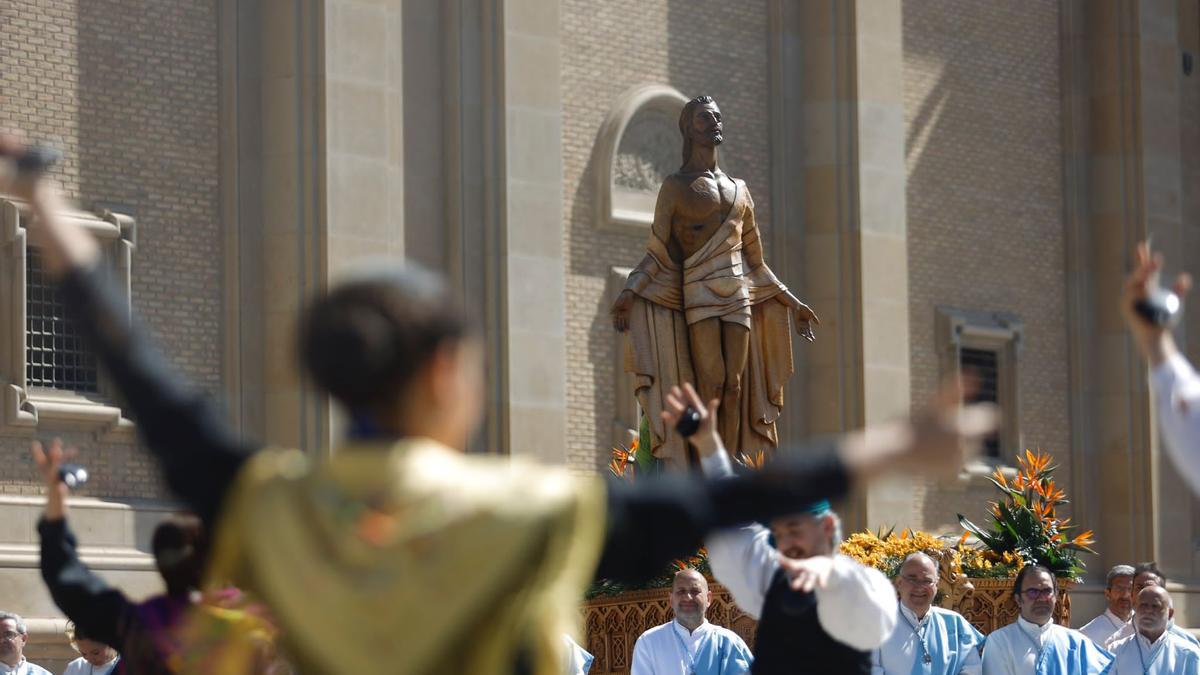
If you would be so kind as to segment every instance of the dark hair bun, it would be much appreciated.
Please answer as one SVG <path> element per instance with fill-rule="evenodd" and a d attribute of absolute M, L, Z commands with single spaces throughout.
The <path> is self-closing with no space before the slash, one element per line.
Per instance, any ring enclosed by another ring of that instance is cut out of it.
<path fill-rule="evenodd" d="M 407 387 L 437 347 L 448 339 L 460 339 L 465 331 L 464 317 L 438 277 L 412 265 L 343 284 L 312 304 L 305 317 L 301 331 L 301 352 L 304 363 L 317 385 L 352 410 L 368 410 L 394 402 Z"/>

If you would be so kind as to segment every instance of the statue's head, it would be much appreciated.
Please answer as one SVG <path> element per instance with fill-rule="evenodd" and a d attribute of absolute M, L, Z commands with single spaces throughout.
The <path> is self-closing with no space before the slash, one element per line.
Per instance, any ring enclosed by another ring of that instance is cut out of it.
<path fill-rule="evenodd" d="M 682 157 L 684 165 L 689 161 L 693 145 L 700 145 L 706 147 L 715 147 L 723 142 L 723 126 L 721 112 L 712 96 L 702 95 L 687 101 L 680 114 L 679 127 L 683 140 Z"/>

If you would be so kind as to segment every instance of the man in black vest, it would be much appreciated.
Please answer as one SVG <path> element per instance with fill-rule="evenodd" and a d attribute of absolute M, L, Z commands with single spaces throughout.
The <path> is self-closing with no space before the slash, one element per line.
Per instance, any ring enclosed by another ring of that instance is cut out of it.
<path fill-rule="evenodd" d="M 880 646 L 895 628 L 895 591 L 883 574 L 835 552 L 840 540 L 840 522 L 827 501 L 811 505 L 806 511 L 772 521 L 770 529 L 756 523 L 708 537 L 706 545 L 714 578 L 727 587 L 741 608 L 759 619 L 752 672 L 756 675 L 821 673 L 870 674 L 870 652 Z M 713 461 L 703 464 L 707 475 L 733 475 L 727 455 L 721 453 L 724 462 Z"/>
<path fill-rule="evenodd" d="M 755 522 L 710 536 L 706 542 L 711 569 L 716 580 L 727 587 L 740 608 L 758 619 L 753 675 L 830 675 L 870 675 L 871 667 L 870 652 L 881 646 L 896 626 L 896 592 L 883 574 L 836 552 L 841 540 L 840 520 L 827 501 L 820 501 L 797 513 L 773 520 L 768 528 Z M 732 462 L 723 448 L 702 458 L 703 473 L 711 477 L 733 476 Z M 691 442 L 711 442 L 699 433 Z M 938 437 L 923 437 L 918 444 Z"/>
<path fill-rule="evenodd" d="M 836 552 L 841 540 L 840 522 L 826 500 L 770 522 L 770 529 L 754 522 L 709 536 L 706 545 L 714 578 L 727 587 L 741 608 L 759 620 L 752 673 L 756 675 L 870 675 L 870 651 L 880 647 L 897 625 L 896 592 L 883 574 Z M 954 474 L 960 469 L 967 447 L 977 446 L 983 435 L 978 430 L 995 428 L 993 412 L 973 406 L 961 408 L 962 390 L 956 383 L 946 387 L 929 408 L 911 419 L 846 435 L 842 442 L 846 463 L 859 469 L 855 479 L 869 480 L 890 469 L 915 469 L 934 474 Z M 713 423 L 719 400 L 703 404 L 690 384 L 680 390 L 677 386 L 668 397 L 664 421 L 675 426 L 688 406 L 700 413 L 699 429 L 688 439 L 700 452 L 702 470 L 709 477 L 733 476 L 732 464 Z M 905 461 L 880 463 L 880 456 L 895 453 Z"/>

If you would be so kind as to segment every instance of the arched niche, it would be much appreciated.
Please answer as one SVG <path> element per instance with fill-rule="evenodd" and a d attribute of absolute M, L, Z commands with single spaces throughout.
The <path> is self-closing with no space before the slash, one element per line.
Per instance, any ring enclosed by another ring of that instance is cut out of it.
<path fill-rule="evenodd" d="M 631 88 L 620 96 L 602 124 L 597 140 L 596 153 L 596 218 L 599 228 L 644 236 L 653 221 L 654 208 L 658 190 L 663 179 L 678 169 L 681 163 L 681 143 L 678 127 L 679 114 L 688 99 L 675 88 L 658 83 Z"/>

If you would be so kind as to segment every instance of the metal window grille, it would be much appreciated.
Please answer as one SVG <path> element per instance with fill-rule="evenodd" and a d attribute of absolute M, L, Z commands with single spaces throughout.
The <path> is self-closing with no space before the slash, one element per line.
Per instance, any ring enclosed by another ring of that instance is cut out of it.
<path fill-rule="evenodd" d="M 971 398 L 971 402 L 988 402 L 999 405 L 998 379 L 999 375 L 998 366 L 998 355 L 996 351 L 979 349 L 961 348 L 960 353 L 960 367 L 965 372 L 972 372 L 978 380 L 978 389 Z M 985 438 L 983 451 L 987 457 L 1000 458 L 1000 438 L 999 433 L 994 433 Z"/>
<path fill-rule="evenodd" d="M 26 376 L 27 386 L 84 393 L 98 393 L 98 370 L 95 355 L 79 329 L 76 319 L 67 312 L 56 284 L 43 273 L 39 253 L 31 246 L 27 249 L 26 284 Z"/>

